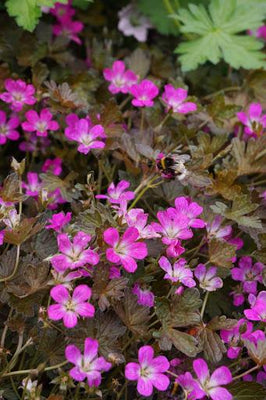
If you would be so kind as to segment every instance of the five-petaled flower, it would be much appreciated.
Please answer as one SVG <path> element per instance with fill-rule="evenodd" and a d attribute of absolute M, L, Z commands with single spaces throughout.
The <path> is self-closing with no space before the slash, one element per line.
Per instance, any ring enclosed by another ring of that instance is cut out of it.
<path fill-rule="evenodd" d="M 75 365 L 69 372 L 72 378 L 77 381 L 83 381 L 87 378 L 87 382 L 90 387 L 96 387 L 100 385 L 101 381 L 101 374 L 102 372 L 110 370 L 112 366 L 112 364 L 108 362 L 102 357 L 98 357 L 98 349 L 99 345 L 97 340 L 90 338 L 86 338 L 84 345 L 84 355 L 82 355 L 80 350 L 74 345 L 68 345 L 65 350 L 65 356 L 67 360 Z"/>
<path fill-rule="evenodd" d="M 235 281 L 239 281 L 243 283 L 243 288 L 244 292 L 248 293 L 257 294 L 257 283 L 262 283 L 262 273 L 265 267 L 262 263 L 258 262 L 253 265 L 252 262 L 252 258 L 248 256 L 243 256 L 245 257 L 241 257 L 238 263 L 238 267 L 231 268 L 231 273 L 232 277 Z"/>
<path fill-rule="evenodd" d="M 103 236 L 106 243 L 112 247 L 106 250 L 106 256 L 109 261 L 116 264 L 122 264 L 126 271 L 131 273 L 135 272 L 137 268 L 137 264 L 135 259 L 140 260 L 144 259 L 147 255 L 147 247 L 145 243 L 141 242 L 137 242 L 139 235 L 138 230 L 133 227 L 129 227 L 124 233 L 120 239 L 118 230 L 114 228 L 109 228 L 105 231 Z"/>
<path fill-rule="evenodd" d="M 48 131 L 55 131 L 59 129 L 59 125 L 57 121 L 53 120 L 52 121 L 53 116 L 51 112 L 47 109 L 42 109 L 39 115 L 35 110 L 30 110 L 26 112 L 25 117 L 28 120 L 22 123 L 22 127 L 25 131 L 30 132 L 36 132 L 36 135 L 39 136 L 45 137 L 48 135 Z"/>
<path fill-rule="evenodd" d="M 196 286 L 196 283 L 193 278 L 193 273 L 187 265 L 187 263 L 185 259 L 181 258 L 176 261 L 172 266 L 170 262 L 166 257 L 162 256 L 159 260 L 159 263 L 160 267 L 167 273 L 164 275 L 164 279 L 167 279 L 175 283 L 181 283 L 186 286 L 188 287 L 192 287 Z"/>
<path fill-rule="evenodd" d="M 266 114 L 261 116 L 262 112 L 262 106 L 258 103 L 252 103 L 249 107 L 249 109 L 247 113 L 243 112 L 239 112 L 238 111 L 237 116 L 240 121 L 245 126 L 244 130 L 245 134 L 253 137 L 257 137 L 262 135 L 266 126 Z"/>
<path fill-rule="evenodd" d="M 146 79 L 137 84 L 134 85 L 130 88 L 130 92 L 134 97 L 133 101 L 132 99 L 132 104 L 137 107 L 152 107 L 154 103 L 153 99 L 159 94 L 159 90 L 158 87 L 151 81 Z"/>
<path fill-rule="evenodd" d="M 20 122 L 18 117 L 14 116 L 7 120 L 5 111 L 0 111 L 0 145 L 2 145 L 6 143 L 8 138 L 9 140 L 15 141 L 19 139 L 19 132 L 15 129 L 19 126 Z"/>
<path fill-rule="evenodd" d="M 168 110 L 172 109 L 173 113 L 180 113 L 184 114 L 195 111 L 197 110 L 197 106 L 195 103 L 191 102 L 185 102 L 186 99 L 188 95 L 186 90 L 182 88 L 179 88 L 175 89 L 171 84 L 167 84 L 164 88 L 164 91 L 162 95 L 162 99 L 166 105 Z"/>
<path fill-rule="evenodd" d="M 113 64 L 111 69 L 109 68 L 105 68 L 103 72 L 104 77 L 107 81 L 111 82 L 108 88 L 109 90 L 112 94 L 116 94 L 120 92 L 126 94 L 124 93 L 128 93 L 133 84 L 136 84 L 138 79 L 137 78 L 133 71 L 129 70 L 125 70 L 125 63 L 122 61 L 115 61 Z"/>
<path fill-rule="evenodd" d="M 36 104 L 36 98 L 34 97 L 35 89 L 33 85 L 29 84 L 27 85 L 24 81 L 20 79 L 16 80 L 10 79 L 6 79 L 4 84 L 7 91 L 0 94 L 0 99 L 9 104 L 11 104 L 11 110 L 18 112 L 22 110 L 24 104 L 31 105 Z"/>
<path fill-rule="evenodd" d="M 64 285 L 57 285 L 51 289 L 50 294 L 53 300 L 59 304 L 53 304 L 49 306 L 47 311 L 50 319 L 57 321 L 63 319 L 64 325 L 68 328 L 72 328 L 76 326 L 78 321 L 79 316 L 86 318 L 93 318 L 95 311 L 94 306 L 88 302 L 91 296 L 91 289 L 86 285 L 80 285 L 75 288 L 73 292 L 72 297 Z"/>
<path fill-rule="evenodd" d="M 132 200 L 135 196 L 135 193 L 132 191 L 128 191 L 130 184 L 131 183 L 125 180 L 122 180 L 116 185 L 112 182 L 109 186 L 107 190 L 107 194 L 105 195 L 96 195 L 95 197 L 99 199 L 107 199 L 110 203 L 115 204 L 119 204 L 124 200 L 128 201 Z"/>
<path fill-rule="evenodd" d="M 160 391 L 164 391 L 169 387 L 170 381 L 168 377 L 164 373 L 169 369 L 170 365 L 166 357 L 164 356 L 160 356 L 154 357 L 154 349 L 150 346 L 142 346 L 138 352 L 138 363 L 134 362 L 128 363 L 125 368 L 125 375 L 128 380 L 137 381 L 137 390 L 141 395 L 146 397 L 151 396 L 153 391 L 153 386 Z"/>
<path fill-rule="evenodd" d="M 198 265 L 195 269 L 194 273 L 195 277 L 199 280 L 199 284 L 201 288 L 207 291 L 214 291 L 222 287 L 223 286 L 223 282 L 221 278 L 216 276 L 217 269 L 216 267 L 212 267 L 206 268 L 207 267 L 203 264 L 198 264 Z"/>

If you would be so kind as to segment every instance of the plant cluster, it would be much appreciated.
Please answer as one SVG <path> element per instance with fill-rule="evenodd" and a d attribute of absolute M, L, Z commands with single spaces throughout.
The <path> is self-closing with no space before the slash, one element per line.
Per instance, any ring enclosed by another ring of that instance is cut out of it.
<path fill-rule="evenodd" d="M 0 197 L 0 397 L 7 400 L 158 399 L 264 400 L 266 396 L 266 239 L 265 230 L 266 178 L 266 118 L 265 71 L 253 69 L 263 67 L 265 28 L 262 24 L 264 4 L 250 10 L 250 0 L 229 0 L 226 10 L 221 0 L 211 0 L 208 6 L 199 1 L 182 9 L 168 1 L 155 2 L 154 10 L 148 9 L 146 0 L 130 4 L 126 2 L 76 1 L 21 1 L 7 0 L 7 11 L 24 27 L 33 30 L 43 11 L 44 15 L 33 33 L 22 30 L 2 9 L 0 39 L 0 174 L 1 178 Z M 180 32 L 196 34 L 177 47 L 180 58 L 172 55 Z M 26 4 L 29 10 L 35 9 L 35 21 L 25 25 L 24 19 L 32 14 L 20 12 Z M 211 61 L 192 72 L 185 72 L 207 61 Z"/>

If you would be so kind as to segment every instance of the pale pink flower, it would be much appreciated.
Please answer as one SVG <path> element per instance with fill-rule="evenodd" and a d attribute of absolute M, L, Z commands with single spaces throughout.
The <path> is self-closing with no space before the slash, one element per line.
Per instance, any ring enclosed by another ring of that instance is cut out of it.
<path fill-rule="evenodd" d="M 15 129 L 19 126 L 20 122 L 18 117 L 12 117 L 8 120 L 7 121 L 6 114 L 4 111 L 0 111 L 0 145 L 2 145 L 6 143 L 8 139 L 14 141 L 18 140 L 20 135 L 19 136 L 19 132 Z"/>
<path fill-rule="evenodd" d="M 142 346 L 138 352 L 138 363 L 134 362 L 128 363 L 125 368 L 125 375 L 127 379 L 133 381 L 137 381 L 137 389 L 139 393 L 143 396 L 148 397 L 152 395 L 154 387 L 160 391 L 166 391 L 170 383 L 169 377 L 163 374 L 169 369 L 170 365 L 166 357 L 164 356 L 160 356 L 154 357 L 154 349 L 150 346 Z"/>
<path fill-rule="evenodd" d="M 186 99 L 188 95 L 186 90 L 182 88 L 179 88 L 175 89 L 171 84 L 167 84 L 164 88 L 164 91 L 162 95 L 162 99 L 167 106 L 167 111 L 172 108 L 173 113 L 180 113 L 184 114 L 195 111 L 197 110 L 197 106 L 195 103 L 191 102 L 185 102 Z"/>
<path fill-rule="evenodd" d="M 231 225 L 221 226 L 222 225 L 223 217 L 221 216 L 215 216 L 215 217 L 212 222 L 206 224 L 206 228 L 208 236 L 209 239 L 213 238 L 224 239 L 229 236 L 230 236 L 232 232 L 232 228 Z"/>
<path fill-rule="evenodd" d="M 75 114 L 71 114 L 66 117 L 66 121 L 68 126 L 65 130 L 65 136 L 69 139 L 75 141 L 79 143 L 78 150 L 80 153 L 87 154 L 89 153 L 91 149 L 100 149 L 105 147 L 105 144 L 102 139 L 104 139 L 108 136 L 104 133 L 104 129 L 102 125 L 98 124 L 93 126 L 92 122 L 88 117 L 83 119 L 79 119 Z"/>
<path fill-rule="evenodd" d="M 266 322 L 266 291 L 261 291 L 256 298 L 256 295 L 250 294 L 248 298 L 251 308 L 249 309 L 244 310 L 244 315 L 245 313 L 246 318 L 252 321 L 259 321 Z"/>
<path fill-rule="evenodd" d="M 164 278 L 176 283 L 178 282 L 188 287 L 192 287 L 196 286 L 196 283 L 193 278 L 193 273 L 187 265 L 187 263 L 185 259 L 181 258 L 176 261 L 172 266 L 170 262 L 166 257 L 162 256 L 159 260 L 159 264 L 160 266 L 166 273 L 164 276 Z"/>
<path fill-rule="evenodd" d="M 139 234 L 139 237 L 143 239 L 150 239 L 158 237 L 160 237 L 161 236 L 157 233 L 152 225 L 147 225 L 148 215 L 148 213 L 144 213 L 144 209 L 137 209 L 133 208 L 127 212 L 125 216 L 125 220 L 128 226 L 130 227 L 134 227 L 138 230 Z"/>
<path fill-rule="evenodd" d="M 104 241 L 112 247 L 106 250 L 106 256 L 109 261 L 116 264 L 122 264 L 126 271 L 132 273 L 137 269 L 137 264 L 135 259 L 139 260 L 144 259 L 147 255 L 147 247 L 145 243 L 141 242 L 136 242 L 139 236 L 138 229 L 131 227 L 126 230 L 120 239 L 119 232 L 114 228 L 108 228 L 104 233 Z"/>
<path fill-rule="evenodd" d="M 64 325 L 68 328 L 72 328 L 76 326 L 78 321 L 79 316 L 86 318 L 93 318 L 95 311 L 94 306 L 87 301 L 91 298 L 91 289 L 86 285 L 80 285 L 75 288 L 73 292 L 72 297 L 64 285 L 59 285 L 52 288 L 50 292 L 51 298 L 59 304 L 51 304 L 47 310 L 49 318 L 56 321 L 63 319 Z"/>
<path fill-rule="evenodd" d="M 132 200 L 135 196 L 135 194 L 133 191 L 129 191 L 127 190 L 131 183 L 125 180 L 122 180 L 116 185 L 112 182 L 109 186 L 107 190 L 107 195 L 96 195 L 95 197 L 98 199 L 107 199 L 110 203 L 115 204 L 119 204 L 124 200 L 128 201 Z"/>
<path fill-rule="evenodd" d="M 216 267 L 212 267 L 206 268 L 207 267 L 203 264 L 199 264 L 195 269 L 194 273 L 195 277 L 199 280 L 200 287 L 205 290 L 208 291 L 215 291 L 223 286 L 223 282 L 221 278 L 216 276 L 217 269 Z"/>
<path fill-rule="evenodd" d="M 48 131 L 55 131 L 59 129 L 59 125 L 57 121 L 52 120 L 53 116 L 51 112 L 47 109 L 42 109 L 39 115 L 35 110 L 30 110 L 26 112 L 25 117 L 28 120 L 22 123 L 22 127 L 25 131 L 30 132 L 36 132 L 36 135 L 39 136 L 45 137 L 48 135 Z"/>
<path fill-rule="evenodd" d="M 97 340 L 90 338 L 86 338 L 84 345 L 84 355 L 82 355 L 79 349 L 74 345 L 67 345 L 65 352 L 65 356 L 67 360 L 75 365 L 69 372 L 70 376 L 77 381 L 83 381 L 87 378 L 87 382 L 90 387 L 96 387 L 100 385 L 101 381 L 101 374 L 102 372 L 110 370 L 112 366 L 112 364 L 108 362 L 102 357 L 98 357 L 98 349 L 99 345 Z"/>
<path fill-rule="evenodd" d="M 34 86 L 30 84 L 28 85 L 24 81 L 20 79 L 16 80 L 10 79 L 6 79 L 4 84 L 7 91 L 0 94 L 0 99 L 9 104 L 11 104 L 11 109 L 17 112 L 22 110 L 24 104 L 31 105 L 35 104 L 36 100 L 34 96 L 35 92 Z"/>
<path fill-rule="evenodd" d="M 134 72 L 130 70 L 125 70 L 125 63 L 122 61 L 115 61 L 113 64 L 111 69 L 107 68 L 106 67 L 103 71 L 104 79 L 112 83 L 108 86 L 109 91 L 113 94 L 116 94 L 120 92 L 125 94 L 129 92 L 129 90 L 133 84 L 136 84 L 138 79 Z"/>
<path fill-rule="evenodd" d="M 244 130 L 245 134 L 250 136 L 255 137 L 261 136 L 264 132 L 264 128 L 266 127 L 266 114 L 262 115 L 262 106 L 258 103 L 252 103 L 249 107 L 249 109 L 247 113 L 243 112 L 239 112 L 238 111 L 237 116 L 241 123 L 245 126 Z"/>
<path fill-rule="evenodd" d="M 143 15 L 139 11 L 133 4 L 130 4 L 120 10 L 118 14 L 119 18 L 118 29 L 126 36 L 133 36 L 140 42 L 145 42 L 147 39 L 148 29 L 152 27 L 149 20 Z"/>
<path fill-rule="evenodd" d="M 134 98 L 132 101 L 132 104 L 137 107 L 152 107 L 154 103 L 153 99 L 159 94 L 159 90 L 158 87 L 151 81 L 146 79 L 144 80 L 143 80 L 138 84 L 133 85 L 130 89 L 130 92 Z"/>
<path fill-rule="evenodd" d="M 94 265 L 98 264 L 99 260 L 99 255 L 95 251 L 88 247 L 88 245 L 91 239 L 91 236 L 81 231 L 74 235 L 73 242 L 71 242 L 68 234 L 62 233 L 57 236 L 58 247 L 61 252 L 51 257 L 51 262 L 54 268 L 58 271 L 64 271 L 68 269 L 75 269 L 83 266 L 87 264 Z"/>

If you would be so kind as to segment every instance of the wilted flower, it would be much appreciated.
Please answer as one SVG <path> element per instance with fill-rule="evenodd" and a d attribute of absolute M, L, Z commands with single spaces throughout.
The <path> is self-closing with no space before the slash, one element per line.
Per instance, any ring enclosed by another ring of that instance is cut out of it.
<path fill-rule="evenodd" d="M 57 232 L 61 232 L 63 227 L 70 222 L 72 213 L 71 212 L 67 212 L 65 215 L 64 212 L 59 212 L 61 213 L 53 214 L 52 218 L 47 221 L 51 224 L 47 225 L 46 224 L 46 229 L 51 229 Z"/>
<path fill-rule="evenodd" d="M 146 289 L 142 289 L 140 285 L 137 283 L 133 286 L 132 293 L 136 295 L 138 299 L 138 304 L 148 307 L 150 307 L 149 308 L 154 306 L 154 295 L 150 290 Z"/>
<path fill-rule="evenodd" d="M 40 115 L 34 110 L 30 110 L 26 112 L 25 116 L 27 120 L 27 121 L 22 123 L 22 127 L 25 131 L 32 132 L 36 132 L 36 135 L 39 136 L 45 137 L 48 135 L 48 131 L 55 131 L 59 129 L 59 125 L 57 121 L 52 120 L 53 116 L 51 112 L 47 109 L 43 109 L 42 111 L 41 109 Z"/>
<path fill-rule="evenodd" d="M 203 289 L 207 291 L 214 291 L 222 287 L 223 286 L 223 282 L 221 278 L 216 276 L 217 267 L 213 267 L 205 268 L 207 267 L 203 264 L 199 264 L 195 269 L 194 273 L 195 277 L 199 280 L 200 286 Z"/>
<path fill-rule="evenodd" d="M 257 298 L 254 294 L 250 294 L 248 298 L 249 302 L 251 306 L 251 309 L 247 309 L 243 311 L 247 319 L 254 321 L 261 321 L 266 322 L 266 291 L 262 291 L 258 294 Z"/>
<path fill-rule="evenodd" d="M 91 149 L 103 148 L 106 144 L 101 140 L 106 138 L 106 134 L 104 133 L 104 129 L 102 125 L 98 124 L 93 126 L 92 122 L 88 117 L 85 119 L 79 119 L 76 114 L 71 114 L 66 117 L 66 121 L 68 126 L 65 130 L 65 134 L 68 139 L 75 141 L 79 143 L 78 149 L 79 153 L 88 154 Z"/>
<path fill-rule="evenodd" d="M 24 104 L 31 105 L 35 104 L 36 100 L 34 96 L 35 92 L 34 86 L 30 84 L 28 85 L 24 81 L 20 79 L 16 80 L 10 79 L 6 79 L 4 84 L 5 86 L 6 92 L 0 94 L 0 99 L 9 104 L 11 104 L 11 109 L 17 112 L 22 110 Z"/>
<path fill-rule="evenodd" d="M 94 265 L 98 264 L 99 260 L 99 255 L 92 249 L 88 248 L 88 244 L 91 240 L 91 236 L 81 231 L 75 235 L 73 239 L 73 243 L 72 244 L 68 235 L 64 233 L 57 235 L 57 241 L 60 253 L 55 255 L 51 257 L 51 262 L 54 268 L 58 271 L 64 271 L 68 269 L 68 268 L 73 269 L 81 267 L 87 264 Z"/>
<path fill-rule="evenodd" d="M 147 39 L 148 30 L 151 26 L 150 22 L 145 16 L 141 14 L 133 4 L 129 4 L 129 5 L 121 9 L 118 14 L 119 18 L 118 29 L 123 32 L 124 36 L 134 36 L 137 40 L 144 43 Z"/>
<path fill-rule="evenodd" d="M 160 391 L 165 391 L 168 387 L 170 383 L 169 379 L 166 375 L 162 374 L 169 369 L 170 365 L 166 357 L 164 356 L 160 356 L 154 357 L 154 349 L 150 346 L 142 346 L 138 352 L 138 359 L 139 363 L 132 362 L 127 364 L 125 368 L 125 375 L 128 380 L 137 381 L 137 390 L 141 395 L 146 397 L 151 396 L 153 391 L 153 386 Z"/>
<path fill-rule="evenodd" d="M 12 117 L 8 120 L 7 121 L 6 114 L 4 111 L 0 111 L 0 145 L 2 145 L 6 143 L 8 138 L 9 140 L 15 141 L 19 139 L 19 132 L 15 129 L 19 126 L 20 122 L 18 117 Z"/>
<path fill-rule="evenodd" d="M 106 256 L 109 261 L 116 264 L 122 264 L 126 271 L 132 273 L 137 269 L 137 264 L 135 259 L 139 260 L 144 259 L 147 255 L 147 247 L 145 243 L 141 242 L 137 242 L 139 235 L 138 231 L 135 227 L 131 227 L 126 230 L 120 239 L 119 232 L 114 228 L 108 228 L 104 233 L 104 241 L 112 247 L 106 250 Z"/>
<path fill-rule="evenodd" d="M 67 360 L 75 365 L 69 372 L 72 378 L 77 381 L 82 381 L 86 378 L 89 386 L 91 387 L 95 386 L 96 387 L 100 385 L 101 381 L 101 373 L 110 370 L 112 364 L 108 362 L 102 357 L 98 357 L 98 349 L 99 345 L 97 340 L 90 338 L 86 338 L 84 345 L 84 355 L 82 355 L 79 349 L 74 345 L 68 345 L 65 350 L 65 356 Z"/>
<path fill-rule="evenodd" d="M 228 358 L 232 359 L 237 358 L 241 350 L 241 340 L 243 339 L 247 339 L 250 335 L 252 332 L 253 327 L 252 323 L 243 318 L 238 321 L 238 322 L 236 326 L 228 330 L 222 329 L 220 332 L 221 337 L 224 342 L 229 344 L 229 349 L 227 350 L 227 354 Z"/>
<path fill-rule="evenodd" d="M 252 103 L 249 107 L 249 109 L 247 113 L 242 112 L 238 112 L 237 115 L 238 118 L 243 125 L 245 125 L 244 131 L 245 133 L 246 134 L 250 136 L 257 137 L 262 135 L 266 126 L 266 115 L 261 115 L 262 113 L 262 106 L 258 103 Z"/>
<path fill-rule="evenodd" d="M 47 310 L 49 318 L 56 321 L 63 319 L 64 325 L 68 328 L 72 328 L 77 325 L 78 319 L 79 316 L 87 318 L 93 317 L 95 311 L 94 306 L 87 302 L 91 296 L 91 289 L 86 285 L 80 285 L 75 288 L 73 292 L 72 297 L 64 285 L 59 285 L 52 288 L 50 292 L 51 298 L 59 304 L 51 304 Z"/>
<path fill-rule="evenodd" d="M 162 95 L 162 99 L 167 106 L 167 110 L 172 109 L 173 113 L 180 113 L 184 114 L 195 111 L 197 110 L 197 106 L 195 103 L 191 102 L 185 102 L 185 101 L 187 97 L 187 90 L 180 88 L 175 89 L 171 84 L 167 84 L 164 88 L 164 91 Z"/>
<path fill-rule="evenodd" d="M 120 92 L 126 94 L 124 93 L 128 93 L 133 84 L 136 84 L 138 79 L 134 72 L 130 70 L 125 70 L 125 63 L 122 61 L 115 61 L 112 66 L 112 69 L 106 68 L 103 71 L 104 78 L 111 83 L 108 88 L 111 93 L 116 94 Z"/>
<path fill-rule="evenodd" d="M 132 104 L 137 107 L 152 107 L 154 103 L 153 99 L 159 94 L 159 90 L 158 87 L 151 81 L 147 79 L 143 80 L 138 84 L 133 85 L 130 89 L 130 92 L 134 97 L 133 101 L 132 99 Z"/>
<path fill-rule="evenodd" d="M 223 219 L 223 217 L 218 215 L 216 215 L 212 222 L 206 224 L 206 228 L 208 235 L 209 240 L 211 238 L 223 239 L 227 237 L 232 234 L 232 229 L 231 225 L 221 226 Z"/>

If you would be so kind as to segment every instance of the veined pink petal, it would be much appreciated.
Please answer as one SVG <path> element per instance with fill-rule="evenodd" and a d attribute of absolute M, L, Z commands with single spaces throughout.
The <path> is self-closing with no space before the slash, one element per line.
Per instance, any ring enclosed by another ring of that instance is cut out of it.
<path fill-rule="evenodd" d="M 122 265 L 126 271 L 130 273 L 134 273 L 135 272 L 137 268 L 137 264 L 133 257 L 127 256 L 123 256 L 125 255 L 121 256 L 120 257 Z"/>
<path fill-rule="evenodd" d="M 262 112 L 262 108 L 260 104 L 258 103 L 252 103 L 249 108 L 249 110 L 250 118 L 255 120 L 259 120 Z"/>
<path fill-rule="evenodd" d="M 82 381 L 86 378 L 86 374 L 79 369 L 79 367 L 76 367 L 72 368 L 69 372 L 70 376 L 75 380 L 78 381 Z"/>
<path fill-rule="evenodd" d="M 170 367 L 170 366 L 169 362 L 165 356 L 156 356 L 150 363 L 150 364 L 154 369 L 156 373 L 159 373 L 167 371 Z"/>
<path fill-rule="evenodd" d="M 76 313 L 73 311 L 66 311 L 63 317 L 63 321 L 64 325 L 68 328 L 72 328 L 77 325 L 78 319 Z"/>
<path fill-rule="evenodd" d="M 209 386 L 214 386 L 225 385 L 231 382 L 232 380 L 232 375 L 228 367 L 223 366 L 218 368 L 212 373 L 212 374 L 209 381 Z"/>
<path fill-rule="evenodd" d="M 147 397 L 151 395 L 153 391 L 153 386 L 150 379 L 149 378 L 145 378 L 141 377 L 138 379 L 137 388 L 138 392 L 142 395 Z"/>
<path fill-rule="evenodd" d="M 166 391 L 170 384 L 170 379 L 166 375 L 158 373 L 157 373 L 153 375 L 151 379 L 151 382 L 156 389 L 160 391 Z"/>
<path fill-rule="evenodd" d="M 65 350 L 65 356 L 68 361 L 74 364 L 80 364 L 81 360 L 82 360 L 82 356 L 80 350 L 74 345 L 68 345 Z"/>
<path fill-rule="evenodd" d="M 65 286 L 63 285 L 58 285 L 54 287 L 53 287 L 50 292 L 50 296 L 57 302 L 62 304 L 66 303 L 69 299 L 70 298 L 69 293 Z"/>
<path fill-rule="evenodd" d="M 86 285 L 78 285 L 74 290 L 72 297 L 73 301 L 74 301 L 77 303 L 81 303 L 87 301 L 91 296 L 91 289 Z"/>
<path fill-rule="evenodd" d="M 150 365 L 153 359 L 154 353 L 154 351 L 152 347 L 148 345 L 144 346 L 142 346 L 138 351 L 138 357 L 140 364 Z"/>
<path fill-rule="evenodd" d="M 60 304 L 52 304 L 54 305 L 50 305 L 47 310 L 48 316 L 51 319 L 57 321 L 63 318 L 65 313 L 65 311 L 62 305 Z"/>
<path fill-rule="evenodd" d="M 227 390 L 224 388 L 220 387 L 216 387 L 209 390 L 208 392 L 212 400 L 232 400 L 233 398 L 232 394 Z"/>
<path fill-rule="evenodd" d="M 140 365 L 138 363 L 132 362 L 130 363 L 128 363 L 125 368 L 125 375 L 128 380 L 138 380 L 138 379 L 140 375 Z"/>
<path fill-rule="evenodd" d="M 197 359 L 193 361 L 193 368 L 201 384 L 204 384 L 205 382 L 209 377 L 209 371 L 207 363 L 202 359 Z"/>
<path fill-rule="evenodd" d="M 111 246 L 115 246 L 118 243 L 119 239 L 119 234 L 117 230 L 118 229 L 113 228 L 109 228 L 105 231 L 104 232 L 103 237 L 105 242 Z"/>
<path fill-rule="evenodd" d="M 84 348 L 84 354 L 85 362 L 93 360 L 97 355 L 98 351 L 98 341 L 95 339 L 91 338 L 87 338 L 85 339 Z"/>

